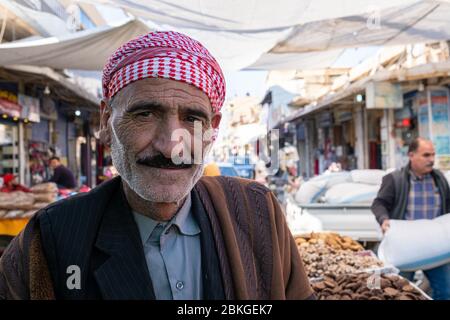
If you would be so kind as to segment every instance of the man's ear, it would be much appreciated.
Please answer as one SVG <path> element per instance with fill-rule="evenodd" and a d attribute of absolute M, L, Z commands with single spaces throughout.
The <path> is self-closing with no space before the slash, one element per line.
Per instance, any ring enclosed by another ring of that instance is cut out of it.
<path fill-rule="evenodd" d="M 99 136 L 101 143 L 110 147 L 111 141 L 110 119 L 112 111 L 111 107 L 108 103 L 103 100 L 101 101 L 100 110 L 100 123 Z"/>
<path fill-rule="evenodd" d="M 217 129 L 219 126 L 222 116 L 220 112 L 216 112 L 213 116 L 211 120 L 211 125 L 213 129 Z"/>

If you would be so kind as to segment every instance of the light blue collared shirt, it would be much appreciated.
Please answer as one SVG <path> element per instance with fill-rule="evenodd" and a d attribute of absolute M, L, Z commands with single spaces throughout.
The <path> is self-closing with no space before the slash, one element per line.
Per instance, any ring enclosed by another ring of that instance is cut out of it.
<path fill-rule="evenodd" d="M 203 293 L 202 283 L 200 229 L 191 212 L 191 197 L 189 193 L 184 203 L 175 216 L 169 222 L 160 222 L 135 212 L 133 214 L 139 230 L 144 249 L 146 260 L 156 299 L 161 300 L 195 300 L 202 299 Z"/>

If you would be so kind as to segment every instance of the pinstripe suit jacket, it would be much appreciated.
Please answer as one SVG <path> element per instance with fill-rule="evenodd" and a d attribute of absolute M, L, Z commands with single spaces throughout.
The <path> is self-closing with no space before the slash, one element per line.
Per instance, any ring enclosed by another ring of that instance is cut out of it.
<path fill-rule="evenodd" d="M 53 204 L 37 213 L 21 234 L 12 241 L 0 261 L 0 298 L 17 299 L 155 299 L 137 227 L 122 190 L 121 179 L 118 177 L 99 186 L 87 194 L 82 194 Z M 305 299 L 313 295 L 293 238 L 286 225 L 283 213 L 272 193 L 265 187 L 251 180 L 222 177 L 203 177 L 191 192 L 193 213 L 201 229 L 201 243 L 204 299 Z M 80 271 L 80 287 L 70 286 L 75 269 Z"/>

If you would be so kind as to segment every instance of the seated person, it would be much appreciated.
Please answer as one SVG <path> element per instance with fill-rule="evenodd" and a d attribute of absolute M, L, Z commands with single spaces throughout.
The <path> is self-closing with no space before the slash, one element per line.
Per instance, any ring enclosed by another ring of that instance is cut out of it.
<path fill-rule="evenodd" d="M 74 176 L 70 169 L 61 164 L 59 157 L 53 156 L 50 160 L 49 166 L 53 169 L 53 176 L 47 182 L 53 182 L 57 184 L 58 188 L 63 189 L 76 189 L 76 181 Z"/>
<path fill-rule="evenodd" d="M 15 175 L 8 173 L 3 176 L 3 186 L 0 190 L 0 192 L 11 192 L 15 191 L 32 192 L 28 188 L 22 185 L 17 181 L 17 177 Z"/>

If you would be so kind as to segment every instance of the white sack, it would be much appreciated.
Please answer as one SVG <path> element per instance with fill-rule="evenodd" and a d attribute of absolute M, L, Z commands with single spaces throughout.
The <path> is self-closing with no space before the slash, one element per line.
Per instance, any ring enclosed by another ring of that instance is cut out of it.
<path fill-rule="evenodd" d="M 390 220 L 390 228 L 386 233 L 378 249 L 378 257 L 387 264 L 391 264 L 403 271 L 411 271 L 431 269 L 450 262 L 450 214 L 446 214 L 431 220 L 424 219 L 411 221 L 403 220 Z"/>
<path fill-rule="evenodd" d="M 313 178 L 301 184 L 299 189 L 296 194 L 295 199 L 299 204 L 307 204 L 315 202 L 327 189 L 335 185 L 340 183 L 349 182 L 351 178 L 349 172 L 343 171 L 345 172 L 340 172 L 324 174 Z"/>
<path fill-rule="evenodd" d="M 325 203 L 332 204 L 363 204 L 369 204 L 373 201 L 377 194 L 380 187 L 379 185 L 375 185 L 358 183 L 343 183 L 334 186 L 327 190 L 325 194 L 324 199 Z"/>
<path fill-rule="evenodd" d="M 387 173 L 383 170 L 373 169 L 367 169 L 365 170 L 352 170 L 350 174 L 351 174 L 352 182 L 359 183 L 375 185 L 381 185 L 383 176 Z"/>

